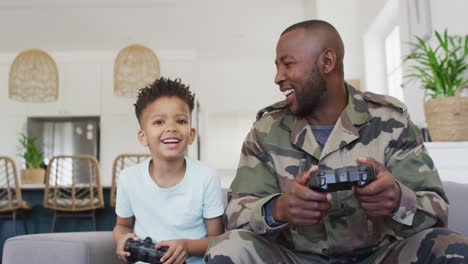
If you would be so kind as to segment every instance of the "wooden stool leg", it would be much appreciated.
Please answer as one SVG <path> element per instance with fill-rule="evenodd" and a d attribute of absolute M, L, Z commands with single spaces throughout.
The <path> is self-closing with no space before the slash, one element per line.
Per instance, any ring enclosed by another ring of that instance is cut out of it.
<path fill-rule="evenodd" d="M 12 214 L 12 221 L 14 228 L 14 235 L 15 237 L 17 233 L 16 220 L 16 211 L 13 211 Z"/>
<path fill-rule="evenodd" d="M 55 232 L 55 228 L 56 218 L 56 211 L 54 211 L 53 219 L 52 223 L 51 232 Z"/>
<path fill-rule="evenodd" d="M 93 209 L 92 213 L 92 217 L 93 227 L 94 231 L 96 231 L 96 223 L 95 212 Z"/>
<path fill-rule="evenodd" d="M 21 212 L 22 216 L 22 219 L 23 221 L 25 234 L 29 234 L 27 226 L 26 214 L 25 212 Z"/>

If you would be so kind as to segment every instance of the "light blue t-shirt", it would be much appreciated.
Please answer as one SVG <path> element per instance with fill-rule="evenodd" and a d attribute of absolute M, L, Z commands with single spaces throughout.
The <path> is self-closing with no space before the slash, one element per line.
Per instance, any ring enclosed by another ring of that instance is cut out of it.
<path fill-rule="evenodd" d="M 184 177 L 177 185 L 170 188 L 161 188 L 154 182 L 149 173 L 150 158 L 137 165 L 124 169 L 119 176 L 116 200 L 116 214 L 124 218 L 135 216 L 134 233 L 141 239 L 150 236 L 155 244 L 163 240 L 183 239 L 199 239 L 207 236 L 204 218 L 214 218 L 222 215 L 224 211 L 220 182 L 215 170 L 209 168 L 198 161 L 186 158 L 186 171 Z M 202 257 L 191 257 L 187 259 L 187 263 L 201 263 Z"/>

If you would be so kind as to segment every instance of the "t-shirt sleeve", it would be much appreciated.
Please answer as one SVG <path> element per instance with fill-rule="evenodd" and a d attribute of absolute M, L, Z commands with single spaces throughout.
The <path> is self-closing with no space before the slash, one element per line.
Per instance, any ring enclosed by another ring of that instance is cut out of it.
<path fill-rule="evenodd" d="M 216 217 L 221 216 L 224 212 L 224 207 L 220 182 L 219 178 L 214 171 L 213 171 L 204 187 L 203 210 L 203 218 L 207 219 Z"/>
<path fill-rule="evenodd" d="M 123 218 L 127 218 L 133 216 L 134 214 L 131 205 L 128 193 L 129 193 L 128 179 L 127 179 L 130 175 L 127 174 L 128 170 L 123 170 L 120 175 L 119 179 L 118 180 L 116 196 L 116 207 L 115 211 L 118 216 Z"/>

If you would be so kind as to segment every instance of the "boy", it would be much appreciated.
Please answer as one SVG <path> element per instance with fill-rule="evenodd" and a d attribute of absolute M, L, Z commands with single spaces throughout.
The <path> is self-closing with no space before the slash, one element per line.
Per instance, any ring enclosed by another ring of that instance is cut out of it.
<path fill-rule="evenodd" d="M 210 239 L 223 233 L 222 215 L 224 210 L 219 180 L 214 170 L 208 168 L 199 162 L 185 157 L 187 147 L 193 142 L 196 132 L 191 126 L 191 114 L 194 104 L 194 96 L 186 85 L 182 84 L 179 78 L 175 80 L 160 78 L 139 92 L 135 110 L 140 126 L 138 137 L 139 142 L 149 148 L 152 158 L 142 163 L 124 170 L 119 177 L 116 205 L 117 220 L 113 233 L 117 248 L 117 255 L 124 260 L 130 253 L 124 251 L 125 241 L 130 238 L 135 240 L 151 237 L 157 248 L 168 247 L 168 251 L 160 260 L 164 263 L 200 263 Z"/>

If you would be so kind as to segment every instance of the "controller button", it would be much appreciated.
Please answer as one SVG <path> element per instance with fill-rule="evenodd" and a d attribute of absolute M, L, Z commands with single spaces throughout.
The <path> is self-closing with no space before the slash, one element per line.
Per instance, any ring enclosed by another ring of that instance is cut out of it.
<path fill-rule="evenodd" d="M 326 184 L 326 180 L 325 177 L 320 177 L 320 186 L 324 186 Z"/>
<path fill-rule="evenodd" d="M 339 180 L 342 181 L 347 181 L 347 172 L 342 172 L 337 176 L 339 176 Z"/>
<path fill-rule="evenodd" d="M 368 177 L 368 174 L 367 173 L 363 173 L 361 174 L 361 178 L 363 181 L 367 181 Z"/>

